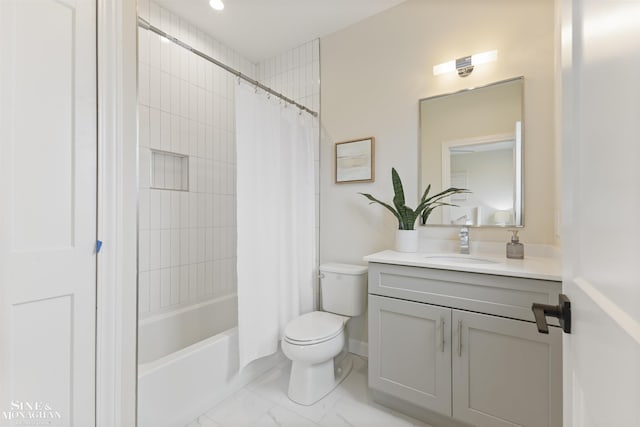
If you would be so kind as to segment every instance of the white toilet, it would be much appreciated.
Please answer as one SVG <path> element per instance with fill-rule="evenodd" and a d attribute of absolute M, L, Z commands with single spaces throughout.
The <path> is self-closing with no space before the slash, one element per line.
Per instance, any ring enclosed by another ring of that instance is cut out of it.
<path fill-rule="evenodd" d="M 286 326 L 281 344 L 283 352 L 292 362 L 288 393 L 290 400 L 303 405 L 312 405 L 333 390 L 351 372 L 352 360 L 347 351 L 342 351 L 346 343 L 346 324 L 350 318 L 364 313 L 366 307 L 367 285 L 367 267 L 347 264 L 329 263 L 320 266 L 322 311 L 310 312 L 290 321 Z"/>

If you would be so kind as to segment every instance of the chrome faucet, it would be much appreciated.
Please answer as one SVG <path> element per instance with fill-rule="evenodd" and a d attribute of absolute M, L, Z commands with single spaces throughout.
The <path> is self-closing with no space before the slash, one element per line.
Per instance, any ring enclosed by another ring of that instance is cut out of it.
<path fill-rule="evenodd" d="M 463 254 L 468 254 L 470 253 L 469 248 L 469 231 L 468 227 L 462 227 L 460 230 L 459 234 L 460 248 L 460 253 Z"/>
<path fill-rule="evenodd" d="M 467 215 L 465 214 L 452 221 L 452 224 L 458 224 L 462 225 L 467 224 Z"/>

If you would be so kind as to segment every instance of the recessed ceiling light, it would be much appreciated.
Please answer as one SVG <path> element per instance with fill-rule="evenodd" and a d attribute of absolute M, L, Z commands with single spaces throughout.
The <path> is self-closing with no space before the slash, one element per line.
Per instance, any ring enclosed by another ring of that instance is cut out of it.
<path fill-rule="evenodd" d="M 224 9 L 224 2 L 223 4 L 222 0 L 210 0 L 209 5 L 214 9 L 219 11 Z"/>

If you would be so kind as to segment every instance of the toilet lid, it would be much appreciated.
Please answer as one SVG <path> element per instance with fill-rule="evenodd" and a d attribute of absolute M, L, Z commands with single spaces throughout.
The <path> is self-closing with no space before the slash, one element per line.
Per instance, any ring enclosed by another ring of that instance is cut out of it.
<path fill-rule="evenodd" d="M 339 334 L 343 329 L 348 318 L 346 317 L 331 313 L 318 311 L 314 311 L 303 315 L 291 321 L 286 327 L 284 333 L 285 337 L 288 341 L 292 341 L 309 344 L 327 340 Z"/>

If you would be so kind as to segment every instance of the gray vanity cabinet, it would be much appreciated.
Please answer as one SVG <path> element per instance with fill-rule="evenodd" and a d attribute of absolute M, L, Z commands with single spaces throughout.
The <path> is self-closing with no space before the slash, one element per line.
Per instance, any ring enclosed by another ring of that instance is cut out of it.
<path fill-rule="evenodd" d="M 457 310 L 453 310 L 454 341 L 454 352 L 452 360 L 453 417 L 475 426 L 497 426 L 504 427 L 521 426 L 542 427 L 562 425 L 562 358 L 561 354 L 562 334 L 560 328 L 550 328 L 549 335 L 538 334 L 535 324 L 526 322 Z"/>
<path fill-rule="evenodd" d="M 450 415 L 452 398 L 451 391 L 451 310 L 447 308 L 396 299 L 370 295 L 368 308 L 370 317 L 369 329 L 370 341 L 370 352 L 375 347 L 375 357 L 369 357 L 369 369 L 377 374 L 368 376 L 370 387 L 382 390 L 404 400 L 446 415 Z M 371 339 L 375 336 L 373 348 Z"/>
<path fill-rule="evenodd" d="M 481 427 L 525 426 L 540 427 L 560 427 L 562 423 L 562 336 L 560 328 L 551 328 L 548 335 L 538 334 L 530 309 L 532 302 L 550 303 L 556 299 L 561 287 L 558 282 L 382 264 L 369 263 L 369 385 L 379 403 L 407 410 L 396 402 L 409 403 L 414 410 L 412 414 L 437 423 L 428 413 L 444 415 L 448 425 L 469 425 Z"/>

